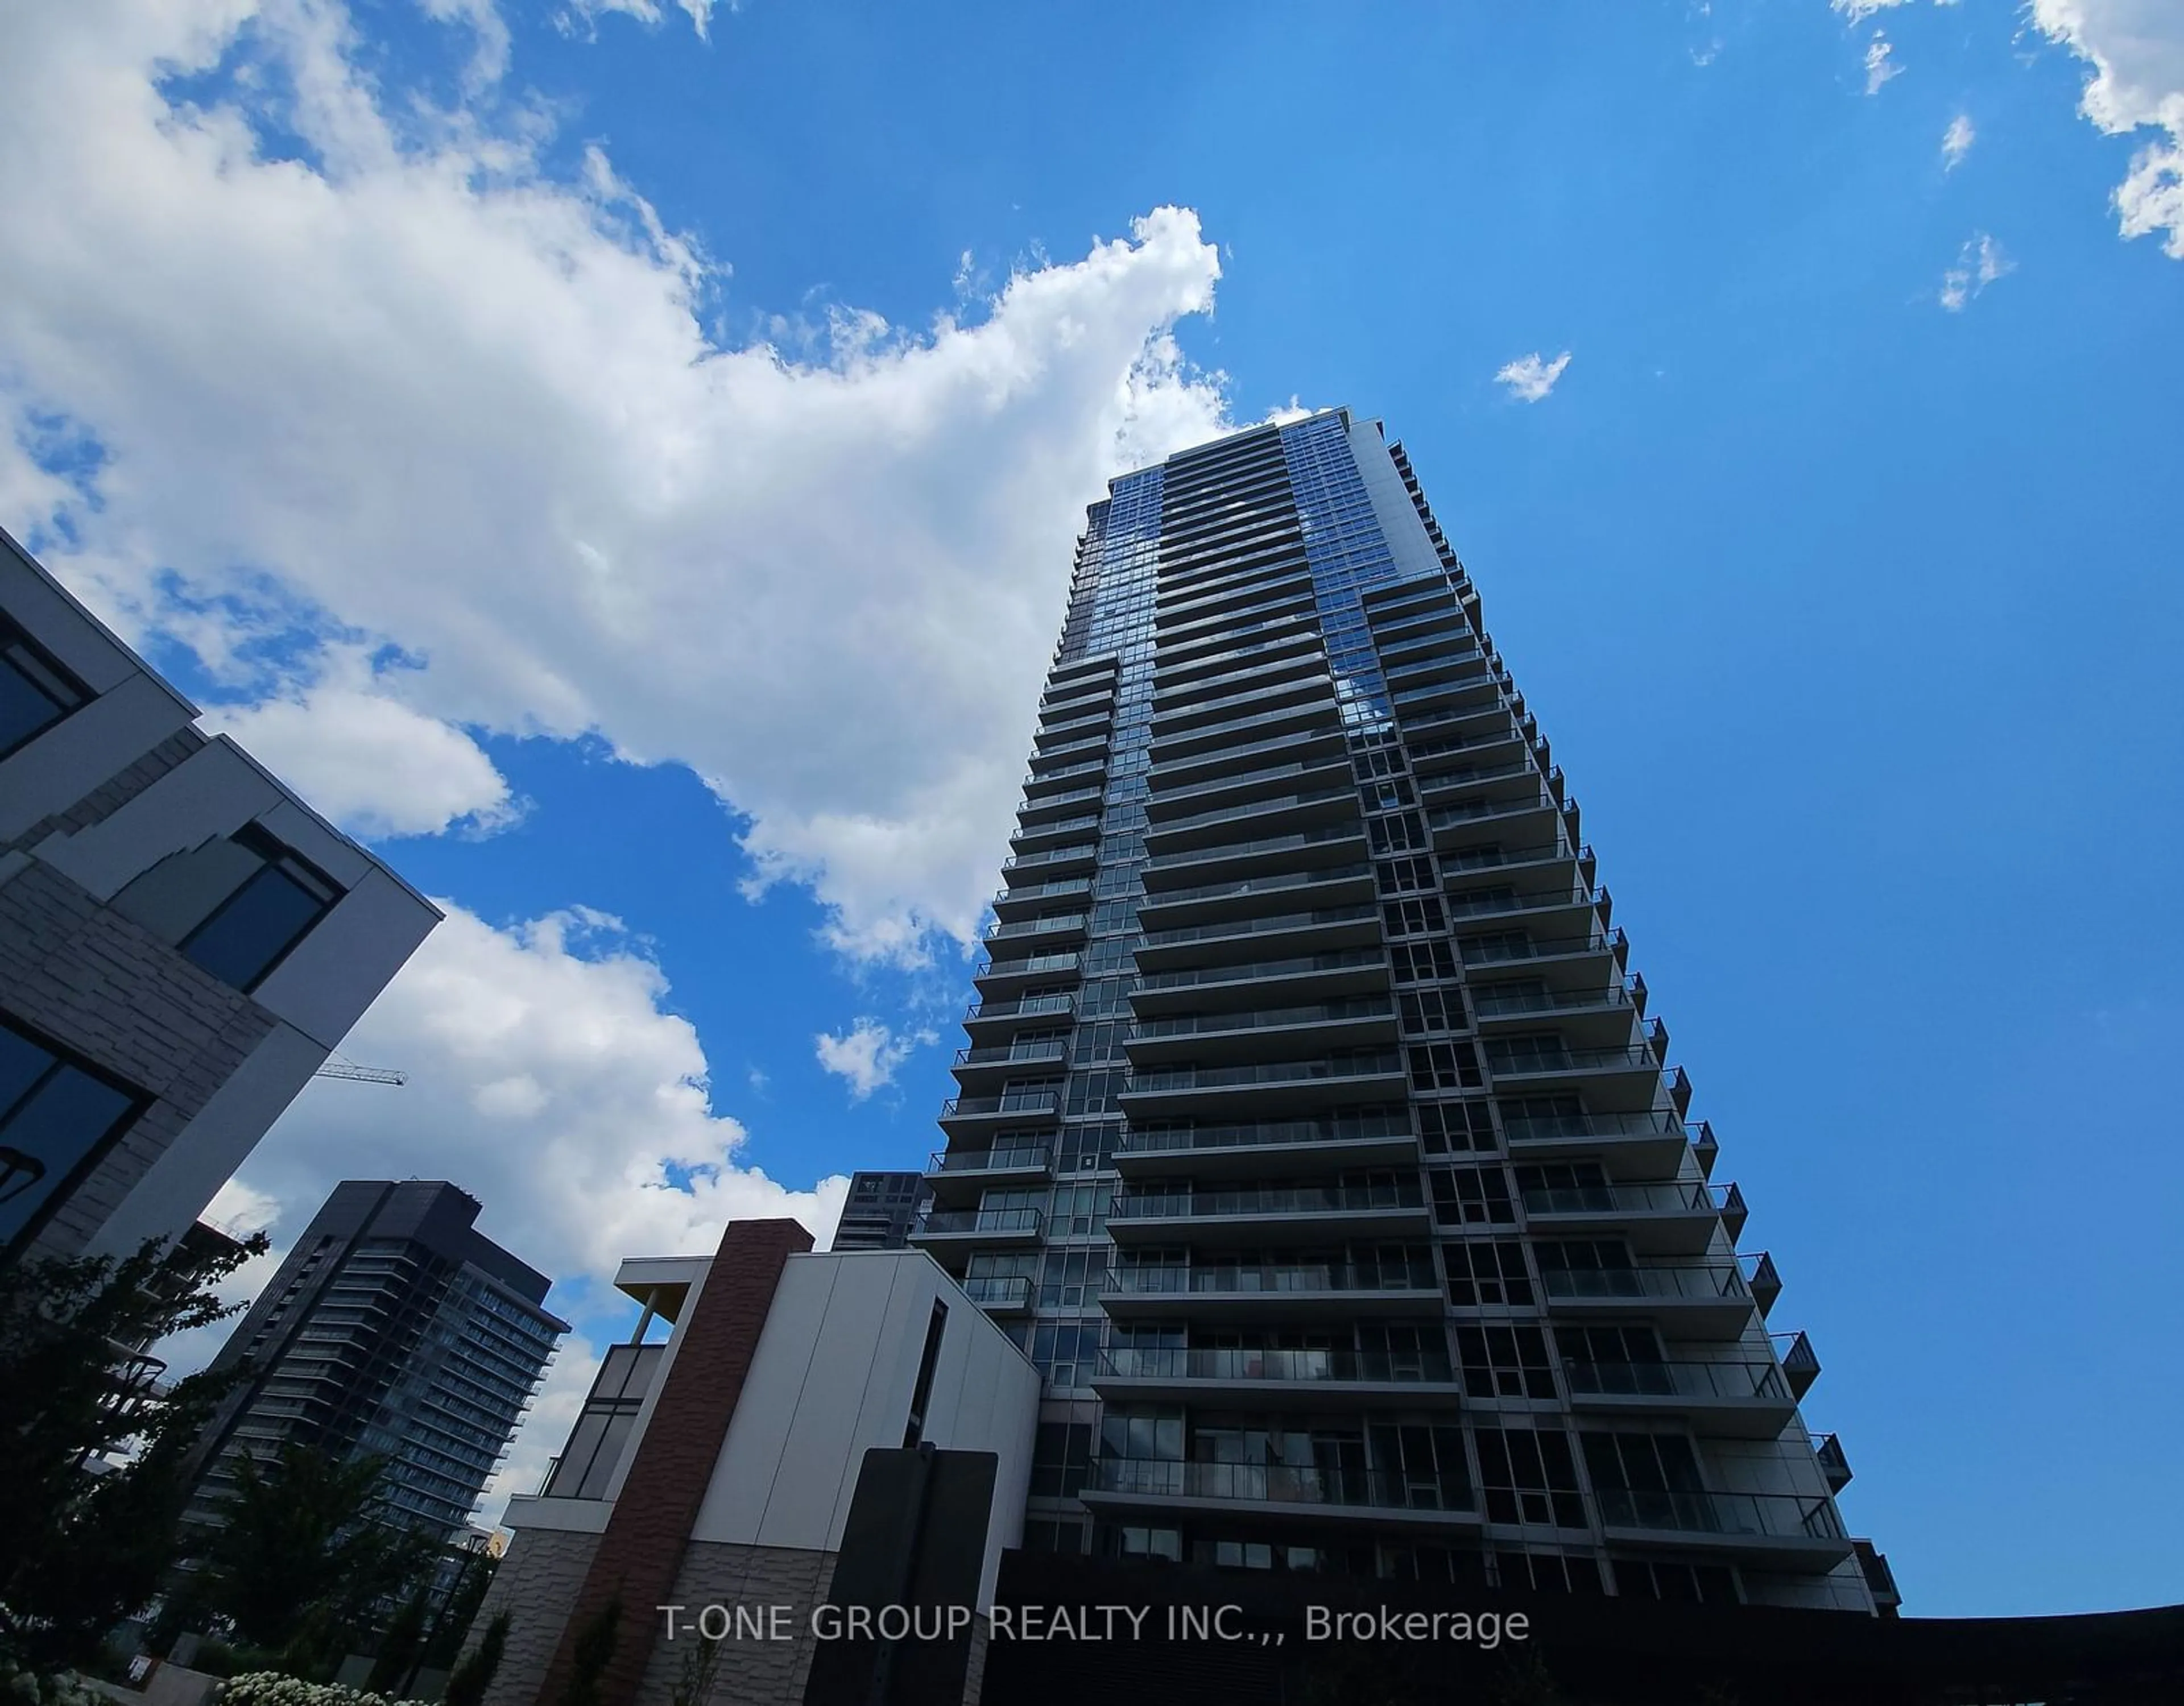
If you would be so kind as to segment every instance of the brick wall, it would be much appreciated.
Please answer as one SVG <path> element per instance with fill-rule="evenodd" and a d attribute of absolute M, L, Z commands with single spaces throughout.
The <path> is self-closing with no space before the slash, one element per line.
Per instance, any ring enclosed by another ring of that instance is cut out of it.
<path fill-rule="evenodd" d="M 534 1698 L 540 1706 L 556 1706 L 569 1681 L 576 1642 L 609 1602 L 621 1603 L 620 1639 L 599 1686 L 599 1706 L 634 1706 L 661 1627 L 654 1607 L 672 1603 L 697 1515 L 724 1441 L 783 1270 L 789 1257 L 812 1248 L 811 1235 L 793 1219 L 731 1222 L 680 1330 L 680 1341 L 551 1663 Z"/>
<path fill-rule="evenodd" d="M 53 868 L 35 859 L 0 884 L 0 985 L 8 1012 L 156 1099 L 66 1199 L 33 1240 L 33 1252 L 75 1255 L 180 1132 L 274 1028 L 273 1017 L 237 990 L 203 972 L 152 934 L 113 911 Z"/>
<path fill-rule="evenodd" d="M 546 1529 L 526 1529 L 515 1532 L 493 1575 L 463 1648 L 465 1656 L 477 1646 L 493 1617 L 505 1610 L 510 1618 L 503 1657 L 484 1697 L 483 1706 L 526 1706 L 536 1698 L 599 1545 L 598 1535 Z"/>

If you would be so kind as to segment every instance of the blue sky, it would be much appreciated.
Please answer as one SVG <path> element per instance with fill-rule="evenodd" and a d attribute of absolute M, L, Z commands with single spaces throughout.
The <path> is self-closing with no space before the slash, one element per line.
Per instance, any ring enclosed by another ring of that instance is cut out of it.
<path fill-rule="evenodd" d="M 599 1284 L 617 1252 L 697 1246 L 730 1213 L 795 1213 L 827 1226 L 850 1168 L 922 1163 L 967 987 L 963 945 L 991 888 L 1081 511 L 1107 474 L 1281 407 L 1350 404 L 1403 438 L 1575 793 L 1642 973 L 1788 1288 L 1775 1319 L 1810 1331 L 1827 1369 L 1806 1413 L 1842 1434 L 1858 1474 L 1845 1512 L 1889 1553 L 1915 1614 L 2041 1613 L 2184 1600 L 2172 1452 L 2181 1188 L 2167 901 L 2181 828 L 2176 399 L 2184 395 L 2184 20 L 2159 0 L 1792 0 L 1392 8 L 668 3 L 526 7 L 488 0 L 88 0 L 23 20 L 1 79 L 0 518 L 257 750 L 452 912 L 347 1049 L 412 1073 L 406 1089 L 315 1085 L 269 1139 L 222 1207 L 291 1235 L 339 1176 L 444 1174 L 484 1197 L 486 1229 L 553 1274 L 579 1330 L 508 1479 L 536 1476 L 616 1312 Z M 1568 360 L 1529 401 L 1511 364 Z"/>

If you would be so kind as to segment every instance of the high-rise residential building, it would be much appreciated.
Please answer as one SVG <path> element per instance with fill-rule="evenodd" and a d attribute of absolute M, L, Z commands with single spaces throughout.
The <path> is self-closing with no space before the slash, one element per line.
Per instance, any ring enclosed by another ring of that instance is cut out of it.
<path fill-rule="evenodd" d="M 442 916 L 372 855 L 326 822 L 228 737 L 209 737 L 194 726 L 198 709 L 106 628 L 4 532 L 0 532 L 0 1263 L 24 1256 L 131 1255 L 147 1240 L 179 1239 Z"/>
<path fill-rule="evenodd" d="M 224 1402 L 198 1447 L 202 1471 L 187 1515 L 193 1522 L 218 1523 L 242 1454 L 269 1459 L 288 1442 L 315 1447 L 343 1460 L 368 1453 L 386 1458 L 373 1515 L 391 1525 L 460 1538 L 567 1324 L 542 1307 L 550 1281 L 475 1229 L 480 1203 L 450 1183 L 347 1181 L 337 1185 L 210 1366 L 226 1371 L 248 1358 L 250 1373 Z"/>
<path fill-rule="evenodd" d="M 1715 1176 L 1716 1146 L 1635 971 L 1561 770 L 1481 622 L 1479 597 L 1434 519 L 1403 451 L 1371 422 L 1336 410 L 1229 437 L 1116 480 L 1089 514 L 983 962 L 925 1218 L 912 1235 L 1022 1343 L 1045 1380 L 1026 1544 L 1112 1555 L 1561 1592 L 1871 1609 L 1892 1602 L 1881 1563 L 1846 1533 L 1833 1497 L 1850 1476 L 1836 1442 L 1809 1433 L 1798 1407 L 1819 1367 L 1805 1337 L 1776 1331 L 1774 1264 L 1738 1247 L 1747 1205 Z"/>
<path fill-rule="evenodd" d="M 924 1174 L 915 1171 L 860 1171 L 854 1173 L 830 1248 L 836 1252 L 903 1249 L 908 1246 L 908 1235 L 929 1195 Z"/>

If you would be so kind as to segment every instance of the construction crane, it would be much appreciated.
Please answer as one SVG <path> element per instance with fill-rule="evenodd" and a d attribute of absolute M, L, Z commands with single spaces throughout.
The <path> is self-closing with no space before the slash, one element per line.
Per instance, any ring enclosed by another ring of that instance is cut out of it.
<path fill-rule="evenodd" d="M 361 1066 L 336 1053 L 311 1074 L 315 1078 L 326 1078 L 401 1086 L 406 1083 L 406 1073 L 398 1070 Z"/>

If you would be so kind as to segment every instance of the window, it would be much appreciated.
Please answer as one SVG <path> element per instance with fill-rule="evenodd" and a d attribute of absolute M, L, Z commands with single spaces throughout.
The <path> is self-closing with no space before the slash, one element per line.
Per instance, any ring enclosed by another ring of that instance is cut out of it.
<path fill-rule="evenodd" d="M 1586 1524 L 1568 1436 L 1559 1427 L 1533 1428 L 1514 1425 L 1479 1428 L 1476 1434 L 1488 1521 L 1583 1528 Z"/>
<path fill-rule="evenodd" d="M 1691 1442 L 1682 1436 L 1634 1431 L 1587 1431 L 1580 1436 L 1587 1469 L 1606 1523 L 1611 1525 L 1683 1526 L 1692 1513 L 1708 1508 L 1702 1482 Z"/>
<path fill-rule="evenodd" d="M 1080 1026 L 1076 1034 L 1072 1061 L 1077 1066 L 1122 1062 L 1126 1059 L 1123 1045 L 1131 1027 L 1127 1021 L 1112 1020 Z"/>
<path fill-rule="evenodd" d="M 97 1163 L 150 1098 L 82 1062 L 33 1032 L 0 1017 L 0 1250 L 25 1238 L 61 1199 L 70 1184 Z"/>
<path fill-rule="evenodd" d="M 1598 1564 L 1590 1557 L 1528 1551 L 1503 1551 L 1495 1554 L 1497 1581 L 1504 1589 L 1598 1597 L 1605 1592 Z"/>
<path fill-rule="evenodd" d="M 1529 1307 L 1534 1302 L 1534 1290 L 1521 1245 L 1513 1240 L 1454 1242 L 1442 1246 L 1451 1302 L 1460 1307 Z"/>
<path fill-rule="evenodd" d="M 1374 856 L 1422 851 L 1428 846 L 1423 823 L 1415 811 L 1406 811 L 1392 817 L 1369 820 L 1368 827 L 1370 848 Z"/>
<path fill-rule="evenodd" d="M 665 1349 L 665 1344 L 620 1344 L 609 1348 L 568 1442 L 555 1464 L 544 1496 L 562 1498 L 605 1499 Z"/>
<path fill-rule="evenodd" d="M 1470 1151 L 1492 1151 L 1497 1147 L 1491 1118 L 1485 1102 L 1421 1103 L 1418 1112 L 1423 1146 L 1429 1154 Z"/>
<path fill-rule="evenodd" d="M 1417 855 L 1379 861 L 1375 869 L 1380 893 L 1388 894 L 1435 890 L 1438 885 L 1432 860 Z"/>
<path fill-rule="evenodd" d="M 256 987 L 329 910 L 343 892 L 326 874 L 253 824 L 230 838 L 233 844 L 255 855 L 264 862 L 179 944 L 185 956 L 209 973 L 247 993 Z"/>
<path fill-rule="evenodd" d="M 1390 949 L 1391 976 L 1399 984 L 1453 980 L 1457 973 L 1454 957 L 1446 941 L 1435 939 L 1418 942 L 1394 944 Z"/>
<path fill-rule="evenodd" d="M 1075 1497 L 1090 1473 L 1093 1455 L 1094 1430 L 1090 1424 L 1044 1422 L 1038 1424 L 1029 1491 L 1034 1497 Z"/>
<path fill-rule="evenodd" d="M 11 754 L 88 700 L 90 691 L 14 622 L 0 614 L 0 758 Z"/>
<path fill-rule="evenodd" d="M 1391 936 L 1417 935 L 1442 930 L 1446 923 L 1440 900 L 1430 897 L 1389 902 L 1383 906 L 1385 931 Z"/>
<path fill-rule="evenodd" d="M 1535 1324 L 1458 1324 L 1455 1330 L 1466 1395 L 1473 1399 L 1494 1397 L 1552 1399 L 1557 1396 L 1543 1330 Z"/>
<path fill-rule="evenodd" d="M 933 1303 L 902 1442 L 905 1448 L 916 1447 L 922 1437 L 927 1412 L 928 1408 L 948 1313 L 947 1304 L 937 1299 Z"/>
<path fill-rule="evenodd" d="M 1501 1167 L 1437 1167 L 1429 1169 L 1436 1223 L 1444 1225 L 1511 1223 L 1514 1218 L 1505 1172 Z"/>
<path fill-rule="evenodd" d="M 1407 1034 L 1462 1031 L 1468 1027 L 1461 993 L 1453 987 L 1401 995 L 1399 1003 L 1401 1028 Z"/>
<path fill-rule="evenodd" d="M 1037 1299 L 1041 1309 L 1097 1308 L 1107 1272 L 1107 1255 L 1105 1249 L 1079 1249 L 1050 1250 L 1045 1252 Z M 1097 1190 L 1104 1187 L 1080 1187 Z"/>
<path fill-rule="evenodd" d="M 1073 1073 L 1069 1079 L 1066 1112 L 1072 1116 L 1113 1114 L 1119 1112 L 1119 1094 L 1128 1080 L 1129 1073 L 1125 1068 L 1113 1068 Z"/>
<path fill-rule="evenodd" d="M 1731 1571 L 1725 1566 L 1673 1560 L 1618 1558 L 1612 1558 L 1619 1596 L 1685 1603 L 1733 1604 L 1741 1602 Z"/>
<path fill-rule="evenodd" d="M 1411 1045 L 1407 1051 L 1412 1085 L 1420 1092 L 1479 1087 L 1483 1082 L 1474 1051 L 1468 1042 Z"/>

